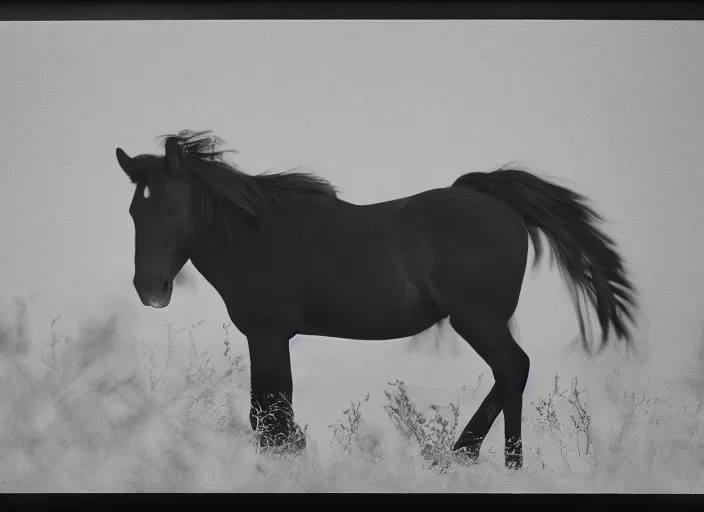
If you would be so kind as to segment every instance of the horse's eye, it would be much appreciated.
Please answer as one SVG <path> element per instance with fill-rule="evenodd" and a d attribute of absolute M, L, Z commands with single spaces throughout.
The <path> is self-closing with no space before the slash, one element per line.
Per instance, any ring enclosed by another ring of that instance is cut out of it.
<path fill-rule="evenodd" d="M 174 214 L 174 210 L 171 208 L 170 207 L 167 211 L 167 212 L 169 216 L 173 216 Z"/>

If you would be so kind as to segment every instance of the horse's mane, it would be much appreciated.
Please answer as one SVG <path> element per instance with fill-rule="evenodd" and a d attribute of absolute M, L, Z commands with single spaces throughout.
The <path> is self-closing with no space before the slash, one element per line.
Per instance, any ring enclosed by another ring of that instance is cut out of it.
<path fill-rule="evenodd" d="M 337 197 L 336 188 L 326 180 L 311 173 L 292 170 L 275 173 L 264 173 L 257 175 L 250 175 L 243 172 L 235 165 L 224 161 L 223 157 L 226 153 L 238 151 L 218 149 L 225 142 L 209 130 L 203 131 L 182 130 L 176 134 L 160 136 L 162 146 L 170 138 L 175 138 L 179 145 L 187 162 L 187 170 L 190 177 L 203 192 L 203 204 L 208 220 L 213 217 L 228 213 L 221 211 L 223 207 L 227 209 L 238 208 L 247 212 L 262 224 L 277 207 L 285 208 L 301 196 L 314 194 Z"/>

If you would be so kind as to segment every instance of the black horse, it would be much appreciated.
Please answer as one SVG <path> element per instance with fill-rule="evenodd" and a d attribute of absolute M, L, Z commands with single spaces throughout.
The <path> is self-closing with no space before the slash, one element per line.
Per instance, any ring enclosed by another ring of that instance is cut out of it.
<path fill-rule="evenodd" d="M 529 237 L 534 245 L 537 265 L 543 252 L 542 231 L 572 292 L 585 350 L 588 346 L 585 297 L 598 313 L 604 347 L 612 327 L 617 338 L 632 343 L 625 319 L 634 324 L 635 292 L 613 241 L 595 225 L 601 220 L 583 196 L 524 171 L 503 168 L 493 172 L 464 174 L 450 186 L 382 203 L 359 206 L 339 199 L 333 186 L 319 177 L 298 171 L 251 176 L 224 162 L 220 139 L 208 132 L 183 131 L 163 138 L 166 156 L 142 155 L 131 158 L 119 148 L 115 151 L 120 166 L 136 186 L 130 209 L 136 231 L 134 286 L 143 304 L 158 308 L 169 305 L 174 278 L 188 259 L 221 296 L 234 325 L 247 337 L 251 366 L 251 424 L 262 446 L 305 448 L 305 440 L 293 418 L 293 385 L 288 342 L 296 333 L 363 340 L 386 340 L 412 336 L 448 317 L 451 325 L 490 366 L 496 382 L 453 447 L 475 460 L 481 444 L 502 409 L 505 421 L 505 463 L 510 469 L 523 466 L 521 434 L 522 397 L 529 370 L 529 358 L 512 337 L 508 324 L 516 308 L 527 262 Z"/>

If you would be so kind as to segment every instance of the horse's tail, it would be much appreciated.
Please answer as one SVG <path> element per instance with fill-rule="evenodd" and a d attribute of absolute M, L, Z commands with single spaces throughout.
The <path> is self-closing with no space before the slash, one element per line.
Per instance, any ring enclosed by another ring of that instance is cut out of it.
<path fill-rule="evenodd" d="M 631 345 L 632 339 L 623 316 L 635 324 L 633 315 L 638 306 L 635 291 L 613 240 L 597 227 L 597 223 L 603 220 L 588 204 L 585 197 L 569 189 L 556 185 L 525 171 L 504 168 L 488 173 L 476 172 L 463 175 L 454 182 L 453 186 L 469 187 L 498 199 L 520 212 L 524 220 L 535 251 L 534 267 L 538 265 L 543 249 L 540 231 L 546 236 L 552 255 L 556 255 L 559 269 L 570 291 L 578 318 L 583 348 L 587 351 L 588 343 L 585 328 L 589 328 L 585 319 L 588 314 L 586 304 L 582 305 L 580 298 L 586 295 L 597 313 L 602 332 L 601 348 L 607 343 L 609 331 L 612 327 L 618 339 L 625 339 L 627 345 Z"/>

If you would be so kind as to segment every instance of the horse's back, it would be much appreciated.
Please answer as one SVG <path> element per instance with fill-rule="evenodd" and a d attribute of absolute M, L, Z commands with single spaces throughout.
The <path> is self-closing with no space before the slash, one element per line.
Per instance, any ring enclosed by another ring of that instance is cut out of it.
<path fill-rule="evenodd" d="M 450 229 L 470 230 L 476 235 L 490 235 L 501 231 L 507 228 L 523 230 L 525 226 L 519 212 L 500 200 L 468 187 L 447 187 L 428 191 L 408 197 L 399 213 L 417 219 L 422 219 L 423 224 L 437 229 L 440 224 Z"/>
<path fill-rule="evenodd" d="M 307 207 L 303 230 L 309 260 L 324 266 L 332 258 L 336 265 L 367 265 L 374 269 L 387 264 L 405 267 L 405 273 L 417 274 L 439 257 L 466 257 L 468 253 L 481 257 L 493 259 L 497 257 L 496 253 L 507 251 L 526 256 L 528 239 L 525 224 L 519 212 L 495 198 L 467 187 L 447 187 L 427 191 L 395 200 L 366 205 L 356 205 L 333 198 L 319 198 Z"/>

